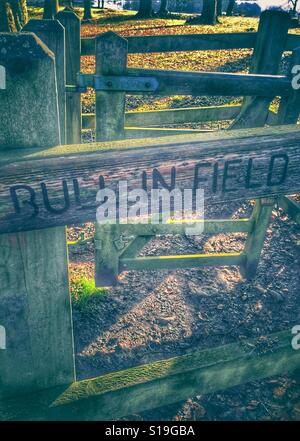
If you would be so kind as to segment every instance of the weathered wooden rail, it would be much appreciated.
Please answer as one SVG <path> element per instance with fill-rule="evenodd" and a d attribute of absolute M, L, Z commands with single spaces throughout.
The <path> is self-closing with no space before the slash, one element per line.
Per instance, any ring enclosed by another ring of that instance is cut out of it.
<path fill-rule="evenodd" d="M 161 96 L 180 95 L 188 95 L 199 96 L 207 94 L 217 96 L 221 95 L 240 96 L 252 96 L 254 95 L 267 97 L 284 96 L 289 96 L 293 91 L 290 79 L 285 76 L 250 74 L 224 73 L 193 72 L 126 68 L 125 75 L 105 75 L 81 74 L 79 78 L 80 84 L 89 87 L 93 87 L 97 91 L 120 91 L 134 95 L 144 95 L 148 94 Z M 76 85 L 75 88 L 70 87 L 66 88 L 68 92 L 77 91 Z M 150 90 L 147 93 L 147 85 Z"/>
<path fill-rule="evenodd" d="M 252 49 L 256 46 L 257 32 L 248 32 L 246 33 L 229 33 L 173 35 L 151 36 L 132 36 L 126 37 L 128 44 L 128 53 L 144 53 L 167 52 L 199 51 L 218 50 L 247 49 Z M 81 38 L 81 56 L 95 56 L 95 45 L 96 38 Z M 300 36 L 296 34 L 288 34 L 285 46 L 285 51 L 291 51 L 300 45 Z"/>
<path fill-rule="evenodd" d="M 32 149 L 11 150 L 1 153 L 0 170 L 0 201 L 1 205 L 0 226 L 0 233 L 22 231 L 90 221 L 95 221 L 96 211 L 96 194 L 99 189 L 99 180 L 111 189 L 117 190 L 118 181 L 126 179 L 129 190 L 136 188 L 145 188 L 145 174 L 147 178 L 147 191 L 154 187 L 153 169 L 161 181 L 180 189 L 200 187 L 204 189 L 206 203 L 216 203 L 282 194 L 289 194 L 299 190 L 300 182 L 299 170 L 300 162 L 300 132 L 297 126 L 284 126 L 275 128 L 239 130 L 232 132 L 150 139 L 75 145 L 53 147 L 46 150 Z M 176 178 L 171 183 L 171 170 L 176 171 Z M 136 229 L 141 228 L 141 235 L 144 235 L 143 226 L 135 225 Z"/>

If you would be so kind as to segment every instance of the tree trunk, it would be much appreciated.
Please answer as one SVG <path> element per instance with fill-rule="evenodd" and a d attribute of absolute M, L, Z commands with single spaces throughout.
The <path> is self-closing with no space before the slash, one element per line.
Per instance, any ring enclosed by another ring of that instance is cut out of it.
<path fill-rule="evenodd" d="M 84 0 L 84 15 L 83 20 L 88 20 L 92 19 L 92 1 L 90 0 Z"/>
<path fill-rule="evenodd" d="M 218 18 L 220 16 L 222 16 L 222 0 L 217 0 L 217 14 Z"/>
<path fill-rule="evenodd" d="M 140 0 L 138 13 L 137 13 L 136 17 L 139 18 L 152 18 L 153 16 L 152 0 Z"/>
<path fill-rule="evenodd" d="M 20 31 L 27 21 L 28 17 L 27 10 L 26 0 L 0 0 L 1 4 L 0 28 L 6 29 L 8 31 Z"/>
<path fill-rule="evenodd" d="M 0 0 L 0 32 L 15 32 L 16 30 L 14 19 L 11 7 L 7 1 L 8 0 Z"/>
<path fill-rule="evenodd" d="M 293 4 L 292 15 L 294 17 L 296 16 L 297 8 L 297 6 L 298 0 L 294 0 Z"/>
<path fill-rule="evenodd" d="M 186 21 L 187 24 L 200 24 L 211 25 L 215 25 L 217 21 L 217 0 L 203 0 L 203 6 L 202 10 L 201 15 L 196 16 L 191 18 Z"/>
<path fill-rule="evenodd" d="M 160 7 L 160 8 L 157 14 L 160 17 L 166 17 L 169 13 L 169 12 L 167 8 L 168 4 L 168 0 L 161 0 Z"/>
<path fill-rule="evenodd" d="M 45 0 L 44 3 L 44 8 L 43 19 L 54 19 L 59 9 L 59 5 L 58 0 Z"/>
<path fill-rule="evenodd" d="M 203 24 L 214 25 L 216 24 L 217 18 L 217 0 L 203 0 L 203 7 L 201 15 L 201 20 Z"/>
<path fill-rule="evenodd" d="M 228 16 L 232 16 L 234 7 L 235 5 L 235 0 L 229 0 L 228 7 L 227 5 L 226 15 Z"/>

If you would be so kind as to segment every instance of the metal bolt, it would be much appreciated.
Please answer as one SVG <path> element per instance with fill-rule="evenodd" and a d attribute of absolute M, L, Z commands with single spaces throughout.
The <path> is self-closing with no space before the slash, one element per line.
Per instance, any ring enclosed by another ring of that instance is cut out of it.
<path fill-rule="evenodd" d="M 150 88 L 151 87 L 151 83 L 150 82 L 146 82 L 145 85 L 146 88 Z"/>
<path fill-rule="evenodd" d="M 109 81 L 106 83 L 108 87 L 112 87 L 112 85 L 113 85 L 111 81 Z"/>

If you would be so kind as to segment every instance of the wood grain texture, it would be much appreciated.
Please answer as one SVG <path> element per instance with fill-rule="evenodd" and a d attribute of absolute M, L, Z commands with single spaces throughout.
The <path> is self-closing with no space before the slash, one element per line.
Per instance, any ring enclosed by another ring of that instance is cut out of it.
<path fill-rule="evenodd" d="M 38 151 L 21 151 L 7 152 L 2 158 L 0 169 L 0 201 L 1 205 L 0 232 L 21 231 L 60 225 L 73 224 L 95 220 L 96 210 L 96 194 L 99 188 L 99 179 L 101 175 L 106 186 L 116 191 L 120 180 L 128 180 L 128 189 L 142 188 L 143 171 L 147 178 L 147 191 L 153 187 L 153 169 L 164 179 L 166 183 L 170 183 L 171 170 L 175 167 L 176 178 L 175 182 L 176 188 L 203 188 L 205 193 L 205 203 L 214 203 L 280 194 L 290 194 L 300 189 L 300 132 L 297 126 L 283 127 L 269 129 L 251 129 L 218 134 L 192 135 L 141 140 L 129 140 L 87 145 L 64 146 Z"/>
<path fill-rule="evenodd" d="M 0 312 L 0 323 L 5 326 L 7 337 L 7 349 L 3 351 L 0 369 L 0 397 L 13 396 L 33 392 L 73 381 L 75 377 L 74 370 L 72 328 L 68 279 L 66 236 L 65 227 L 0 236 L 0 279 L 1 283 L 0 294 L 1 307 Z"/>
<path fill-rule="evenodd" d="M 55 62 L 53 53 L 32 33 L 1 33 L 0 38 L 0 64 L 6 68 L 6 89 L 0 91 L 0 151 L 13 147 L 25 147 L 52 146 L 51 140 L 55 134 L 55 144 L 60 144 L 59 121 L 56 88 Z M 43 86 L 43 96 L 36 92 Z M 46 78 L 48 78 L 47 87 L 44 87 Z M 16 131 L 16 120 L 19 128 Z M 27 117 L 30 113 L 32 117 Z"/>

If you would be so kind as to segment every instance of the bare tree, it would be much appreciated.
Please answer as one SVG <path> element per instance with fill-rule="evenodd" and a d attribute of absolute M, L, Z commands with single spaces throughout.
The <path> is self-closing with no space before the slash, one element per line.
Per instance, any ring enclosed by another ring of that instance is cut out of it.
<path fill-rule="evenodd" d="M 158 16 L 160 17 L 164 17 L 168 16 L 169 12 L 167 8 L 168 8 L 168 0 L 161 0 L 160 7 L 157 13 Z"/>
<path fill-rule="evenodd" d="M 289 3 L 293 4 L 292 5 L 292 15 L 295 16 L 297 11 L 297 6 L 298 0 L 289 0 Z"/>
<path fill-rule="evenodd" d="M 20 31 L 28 19 L 27 7 L 26 0 L 0 0 L 0 28 L 9 32 Z"/>
<path fill-rule="evenodd" d="M 44 3 L 44 7 L 43 18 L 46 19 L 54 19 L 59 9 L 59 4 L 58 0 L 45 0 Z"/>
<path fill-rule="evenodd" d="M 12 11 L 10 4 L 5 0 L 0 0 L 0 32 L 12 32 L 16 31 L 13 14 Z"/>
<path fill-rule="evenodd" d="M 227 5 L 226 15 L 228 16 L 232 16 L 234 7 L 235 5 L 235 0 L 229 0 L 228 7 Z"/>
<path fill-rule="evenodd" d="M 84 0 L 84 13 L 83 20 L 88 20 L 92 19 L 92 0 Z"/>
<path fill-rule="evenodd" d="M 138 13 L 137 13 L 136 17 L 139 18 L 151 18 L 154 16 L 152 4 L 152 0 L 140 0 Z"/>
<path fill-rule="evenodd" d="M 202 14 L 187 20 L 188 25 L 189 24 L 200 24 L 215 25 L 217 22 L 217 0 L 203 0 Z"/>
<path fill-rule="evenodd" d="M 202 23 L 205 24 L 215 25 L 217 21 L 217 0 L 203 0 L 203 7 L 201 15 Z"/>

